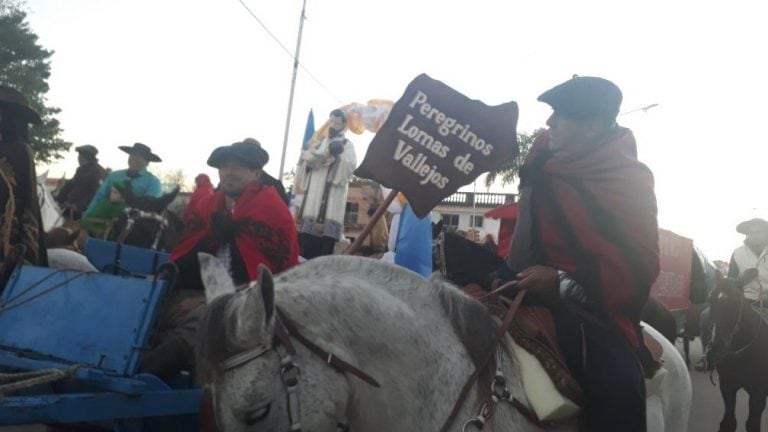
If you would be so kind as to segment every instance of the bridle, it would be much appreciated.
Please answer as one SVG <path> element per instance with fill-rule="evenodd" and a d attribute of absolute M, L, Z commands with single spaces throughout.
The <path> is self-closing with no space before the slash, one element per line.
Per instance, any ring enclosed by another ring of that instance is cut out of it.
<path fill-rule="evenodd" d="M 738 357 L 752 347 L 756 342 L 760 335 L 760 331 L 764 324 L 761 319 L 758 323 L 754 334 L 749 343 L 735 351 L 727 351 L 720 355 L 720 360 L 727 358 Z M 733 339 L 741 329 L 745 306 L 747 302 L 744 296 L 740 297 L 738 317 L 737 318 L 736 323 L 730 333 L 728 339 L 732 344 Z"/>
<path fill-rule="evenodd" d="M 280 359 L 280 376 L 286 395 L 288 415 L 291 432 L 301 432 L 300 411 L 300 405 L 298 396 L 300 369 L 294 360 L 296 351 L 290 337 L 293 337 L 311 352 L 342 374 L 352 374 L 373 387 L 380 387 L 379 383 L 369 375 L 315 344 L 299 333 L 295 326 L 280 309 L 275 307 L 275 338 L 271 346 L 262 345 L 247 351 L 232 356 L 223 361 L 219 366 L 219 371 L 229 371 L 245 365 L 261 357 L 270 352 L 276 352 Z M 337 421 L 337 432 L 350 432 L 349 426 L 344 418 Z M 270 402 L 254 408 L 258 409 L 266 408 L 265 417 L 268 413 Z"/>
<path fill-rule="evenodd" d="M 158 222 L 159 225 L 152 243 L 150 249 L 157 250 L 161 238 L 163 233 L 168 227 L 168 219 L 163 214 L 145 211 L 129 207 L 124 210 L 124 214 L 126 215 L 126 225 L 121 232 L 118 239 L 118 243 L 124 243 L 125 239 L 129 236 L 133 229 L 137 220 L 144 219 Z"/>

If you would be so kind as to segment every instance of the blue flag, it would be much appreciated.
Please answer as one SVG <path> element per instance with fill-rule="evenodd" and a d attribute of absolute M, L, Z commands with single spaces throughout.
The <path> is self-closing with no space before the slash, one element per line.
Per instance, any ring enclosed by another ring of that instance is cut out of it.
<path fill-rule="evenodd" d="M 302 150 L 307 150 L 309 143 L 310 139 L 311 139 L 315 132 L 314 119 L 313 111 L 310 109 L 307 120 L 304 136 L 302 143 Z"/>
<path fill-rule="evenodd" d="M 428 213 L 424 218 L 420 219 L 414 213 L 410 205 L 406 204 L 401 214 L 397 236 L 395 263 L 411 270 L 427 278 L 433 272 L 432 255 L 432 233 L 431 218 Z"/>

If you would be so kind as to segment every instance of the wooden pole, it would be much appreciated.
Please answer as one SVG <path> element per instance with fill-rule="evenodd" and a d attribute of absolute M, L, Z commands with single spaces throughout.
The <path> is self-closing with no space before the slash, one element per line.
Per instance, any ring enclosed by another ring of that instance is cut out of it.
<path fill-rule="evenodd" d="M 365 239 L 371 232 L 375 225 L 384 214 L 389 206 L 394 200 L 399 192 L 396 190 L 392 190 L 376 211 L 355 241 L 345 252 L 344 254 L 349 255 L 355 254 L 362 244 Z"/>

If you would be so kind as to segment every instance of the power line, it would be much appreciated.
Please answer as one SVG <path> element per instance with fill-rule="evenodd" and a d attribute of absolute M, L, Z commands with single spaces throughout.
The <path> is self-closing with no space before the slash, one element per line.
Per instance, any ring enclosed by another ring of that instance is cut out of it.
<path fill-rule="evenodd" d="M 239 2 L 247 11 L 267 33 L 282 49 L 286 54 L 298 64 L 301 69 L 305 71 L 311 79 L 315 82 L 334 99 L 341 105 L 344 103 L 325 85 L 308 70 L 303 64 L 299 62 L 294 55 L 269 29 L 247 5 L 243 0 L 238 0 Z"/>

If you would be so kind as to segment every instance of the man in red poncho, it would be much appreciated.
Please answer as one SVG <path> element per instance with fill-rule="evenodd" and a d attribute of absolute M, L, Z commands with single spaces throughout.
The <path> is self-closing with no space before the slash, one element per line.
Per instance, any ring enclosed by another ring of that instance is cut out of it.
<path fill-rule="evenodd" d="M 263 264 L 273 273 L 279 273 L 298 263 L 298 239 L 294 221 L 285 202 L 274 188 L 261 182 L 262 168 L 270 158 L 257 141 L 250 140 L 215 149 L 207 161 L 208 165 L 219 169 L 220 185 L 214 192 L 204 178 L 199 178 L 198 188 L 185 213 L 186 230 L 179 244 L 172 252 L 171 259 L 179 266 L 179 275 L 168 313 L 161 317 L 161 326 L 166 328 L 159 344 L 142 359 L 142 369 L 165 378 L 188 365 L 191 360 L 198 324 L 205 311 L 204 294 L 197 253 L 206 252 L 214 255 L 224 262 L 235 284 L 244 284 L 257 279 L 259 265 Z"/>
<path fill-rule="evenodd" d="M 569 367 L 582 387 L 584 403 L 580 424 L 581 431 L 646 431 L 645 402 L 643 372 L 637 360 L 642 341 L 639 328 L 640 314 L 659 271 L 657 217 L 653 175 L 647 167 L 638 161 L 635 140 L 631 131 L 615 124 L 622 98 L 618 87 L 610 81 L 593 77 L 575 77 L 541 94 L 538 100 L 548 104 L 555 110 L 547 122 L 549 129 L 538 137 L 521 171 L 519 218 L 510 247 L 508 277 L 518 279 L 518 288 L 525 288 L 552 310 L 558 334 L 558 341 Z M 576 310 L 586 311 L 600 322 L 588 318 Z"/>

